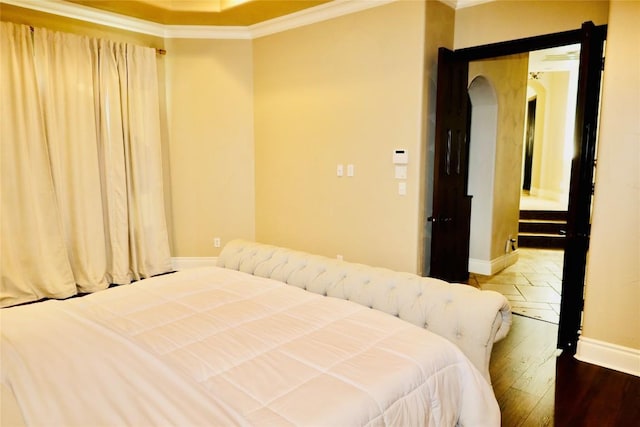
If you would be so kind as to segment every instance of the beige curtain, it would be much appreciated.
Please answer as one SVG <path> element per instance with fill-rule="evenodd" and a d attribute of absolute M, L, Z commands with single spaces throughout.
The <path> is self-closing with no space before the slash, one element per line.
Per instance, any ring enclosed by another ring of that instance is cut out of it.
<path fill-rule="evenodd" d="M 103 289 L 111 283 L 122 284 L 171 270 L 164 213 L 159 128 L 159 109 L 154 49 L 94 39 L 36 28 L 32 34 L 28 27 L 2 22 L 1 80 L 2 106 L 2 195 L 2 285 L 0 303 L 4 306 L 50 297 L 57 298 Z"/>
<path fill-rule="evenodd" d="M 28 27 L 0 22 L 0 99 L 1 191 L 0 195 L 2 279 L 0 294 L 0 303 L 4 305 L 32 300 L 47 296 L 62 298 L 77 293 L 64 242 L 62 221 L 58 212 L 45 134 L 45 123 L 42 114 L 30 31 Z"/>

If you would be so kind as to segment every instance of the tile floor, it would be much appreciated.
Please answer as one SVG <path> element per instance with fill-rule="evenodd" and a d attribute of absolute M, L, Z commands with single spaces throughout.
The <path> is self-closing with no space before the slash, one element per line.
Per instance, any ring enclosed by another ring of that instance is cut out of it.
<path fill-rule="evenodd" d="M 547 249 L 518 248 L 519 255 L 518 262 L 510 266 L 493 276 L 485 276 L 472 273 L 469 280 L 469 284 L 484 289 L 494 290 L 505 295 L 511 304 L 513 312 L 534 318 L 557 324 L 560 310 L 562 268 L 563 264 L 563 250 Z"/>

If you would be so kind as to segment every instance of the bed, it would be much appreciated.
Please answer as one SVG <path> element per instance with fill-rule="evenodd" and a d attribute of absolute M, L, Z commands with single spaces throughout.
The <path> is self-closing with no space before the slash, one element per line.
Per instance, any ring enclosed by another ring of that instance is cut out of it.
<path fill-rule="evenodd" d="M 488 365 L 492 344 L 507 334 L 511 314 L 505 298 L 496 293 L 373 267 L 349 263 L 272 246 L 239 240 L 227 244 L 218 259 L 218 267 L 189 269 L 77 298 L 6 308 L 1 311 L 1 334 L 2 425 L 124 426 L 226 426 L 237 425 L 284 426 L 500 426 L 500 412 L 490 384 Z"/>

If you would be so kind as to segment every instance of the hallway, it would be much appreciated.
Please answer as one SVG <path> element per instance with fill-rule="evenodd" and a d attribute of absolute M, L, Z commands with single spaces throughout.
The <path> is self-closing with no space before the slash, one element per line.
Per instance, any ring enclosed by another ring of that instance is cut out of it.
<path fill-rule="evenodd" d="M 519 259 L 517 263 L 510 266 L 493 276 L 487 276 L 471 273 L 468 283 L 483 290 L 494 290 L 506 296 L 510 303 L 514 313 L 556 324 L 558 324 L 560 307 L 563 261 L 564 250 L 546 249 L 518 248 Z"/>

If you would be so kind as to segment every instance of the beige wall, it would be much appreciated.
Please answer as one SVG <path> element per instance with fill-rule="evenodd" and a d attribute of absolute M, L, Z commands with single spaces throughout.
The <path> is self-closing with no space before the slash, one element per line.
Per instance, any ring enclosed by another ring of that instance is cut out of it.
<path fill-rule="evenodd" d="M 424 2 L 399 2 L 254 40 L 255 133 L 256 155 L 256 236 L 258 240 L 335 257 L 339 254 L 346 260 L 366 263 L 414 272 L 418 270 L 420 200 L 423 117 L 423 71 L 425 59 L 425 7 Z M 407 196 L 400 196 L 392 162 L 392 151 L 397 148 L 406 148 L 409 154 Z M 345 164 L 345 177 L 336 177 L 336 164 Z M 346 164 L 355 165 L 355 177 L 346 177 Z"/>
<path fill-rule="evenodd" d="M 609 0 L 544 0 L 498 0 L 474 6 L 457 10 L 455 17 L 455 45 L 456 49 L 564 31 L 573 30 L 579 28 L 583 22 L 592 21 L 597 25 L 607 24 Z"/>
<path fill-rule="evenodd" d="M 546 95 L 544 104 L 538 101 L 536 122 L 543 114 L 545 126 L 539 129 L 543 132 L 539 157 L 533 160 L 540 163 L 535 186 L 532 186 L 532 193 L 546 198 L 567 200 L 561 196 L 568 188 L 568 183 L 563 182 L 568 176 L 564 170 L 570 166 L 571 158 L 565 157 L 565 149 L 568 144 L 572 151 L 573 139 L 567 140 L 566 136 L 567 110 L 569 83 L 570 76 L 568 71 L 544 72 L 539 81 L 544 86 Z"/>
<path fill-rule="evenodd" d="M 531 177 L 531 188 L 536 189 L 541 187 L 541 177 L 543 161 L 543 155 L 544 137 L 547 114 L 546 115 L 547 95 L 547 91 L 544 85 L 538 80 L 529 80 L 528 85 L 535 94 L 536 102 L 536 111 L 534 143 Z M 526 139 L 526 132 L 522 137 Z M 533 99 L 531 96 L 528 100 Z M 524 151 L 523 156 L 524 159 Z"/>
<path fill-rule="evenodd" d="M 220 237 L 222 246 L 232 238 L 255 239 L 255 196 L 253 118 L 252 42 L 248 40 L 220 40 L 168 39 L 167 44 L 168 53 L 166 57 L 168 105 L 168 125 L 170 137 L 171 181 L 173 221 L 173 257 L 200 257 L 217 255 L 220 249 L 214 248 L 214 237 Z"/>
<path fill-rule="evenodd" d="M 606 67 L 604 75 L 599 142 L 590 249 L 588 255 L 583 337 L 590 338 L 640 350 L 640 119 L 640 31 L 638 27 L 640 20 L 640 2 L 612 1 L 606 49 Z"/>
<path fill-rule="evenodd" d="M 497 259 L 504 255 L 507 240 L 516 237 L 518 232 L 519 206 L 521 184 L 520 180 L 522 165 L 523 138 L 526 102 L 528 67 L 528 53 L 489 60 L 473 61 L 469 67 L 469 82 L 481 75 L 490 81 L 496 93 L 498 109 L 497 118 L 497 137 L 495 149 L 495 167 L 493 183 L 492 236 L 490 247 L 490 260 Z M 472 134 L 470 143 L 473 144 L 474 138 Z"/>

